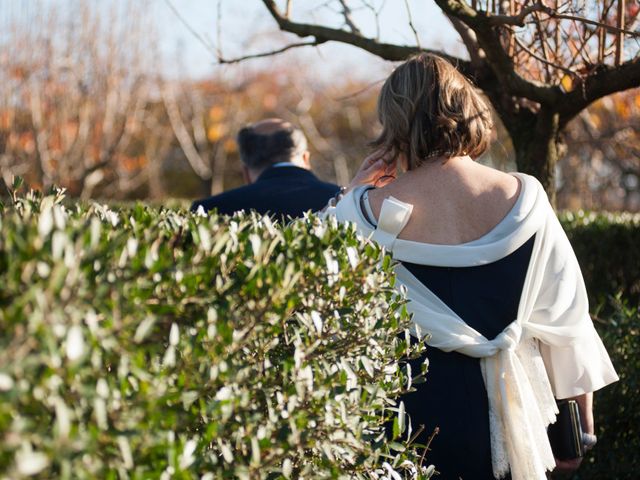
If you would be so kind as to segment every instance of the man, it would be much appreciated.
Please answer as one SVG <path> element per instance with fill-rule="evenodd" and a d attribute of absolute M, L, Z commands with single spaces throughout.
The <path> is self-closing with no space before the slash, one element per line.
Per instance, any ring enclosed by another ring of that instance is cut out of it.
<path fill-rule="evenodd" d="M 206 211 L 214 209 L 223 214 L 230 214 L 242 210 L 254 210 L 261 214 L 269 213 L 278 217 L 301 217 L 306 210 L 316 211 L 322 209 L 339 190 L 337 185 L 320 181 L 310 170 L 309 155 L 306 138 L 303 133 L 291 124 L 280 119 L 272 118 L 255 123 L 241 129 L 237 135 L 237 139 L 246 185 L 203 200 L 195 201 L 191 208 L 194 212 L 201 205 Z"/>

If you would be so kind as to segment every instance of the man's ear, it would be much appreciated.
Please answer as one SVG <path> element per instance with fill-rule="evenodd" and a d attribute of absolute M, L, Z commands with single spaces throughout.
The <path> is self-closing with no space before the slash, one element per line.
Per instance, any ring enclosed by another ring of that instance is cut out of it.
<path fill-rule="evenodd" d="M 399 154 L 397 158 L 396 159 L 396 163 L 399 167 L 402 173 L 406 173 L 409 169 L 409 163 L 406 155 L 404 154 Z"/>
<path fill-rule="evenodd" d="M 250 173 L 249 168 L 248 170 L 247 166 L 243 165 L 242 170 L 243 168 L 243 178 L 246 184 L 250 184 L 253 183 Z"/>
<path fill-rule="evenodd" d="M 307 150 L 305 150 L 302 155 L 302 161 L 304 168 L 309 169 L 311 168 L 310 161 L 310 152 Z"/>

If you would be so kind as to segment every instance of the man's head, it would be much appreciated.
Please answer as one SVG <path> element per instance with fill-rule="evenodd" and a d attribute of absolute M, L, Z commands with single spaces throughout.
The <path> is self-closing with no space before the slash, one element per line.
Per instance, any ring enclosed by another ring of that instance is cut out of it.
<path fill-rule="evenodd" d="M 270 118 L 249 125 L 241 129 L 237 136 L 237 140 L 241 159 L 244 165 L 245 179 L 248 183 L 254 182 L 262 172 L 272 165 L 281 162 L 290 162 L 299 167 L 309 169 L 309 153 L 305 136 L 301 131 L 288 122 L 275 118 Z"/>

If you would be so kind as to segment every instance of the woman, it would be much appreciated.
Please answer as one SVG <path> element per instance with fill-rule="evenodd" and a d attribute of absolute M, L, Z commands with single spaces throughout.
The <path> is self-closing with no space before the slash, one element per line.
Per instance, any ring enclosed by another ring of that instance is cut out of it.
<path fill-rule="evenodd" d="M 426 425 L 421 441 L 438 425 L 439 431 L 427 456 L 445 479 L 490 479 L 508 476 L 518 480 L 542 479 L 556 466 L 545 428 L 556 419 L 556 399 L 575 398 L 580 406 L 584 431 L 593 435 L 592 392 L 618 379 L 589 316 L 586 293 L 577 260 L 540 184 L 534 177 L 518 173 L 507 174 L 473 162 L 488 146 L 492 125 L 488 107 L 469 82 L 452 65 L 437 56 L 421 54 L 400 65 L 385 82 L 379 98 L 378 112 L 383 131 L 374 143 L 377 152 L 367 158 L 344 195 L 329 211 L 341 221 L 354 221 L 364 235 L 385 246 L 399 262 L 395 270 L 400 284 L 406 287 L 417 336 L 427 334 L 429 369 L 427 381 L 403 399 L 414 426 Z M 559 469 L 576 469 L 580 460 L 556 462 Z"/>

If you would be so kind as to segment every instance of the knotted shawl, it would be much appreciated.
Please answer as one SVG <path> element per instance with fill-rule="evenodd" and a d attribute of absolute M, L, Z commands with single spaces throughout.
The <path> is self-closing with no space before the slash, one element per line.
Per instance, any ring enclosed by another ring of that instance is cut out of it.
<path fill-rule="evenodd" d="M 562 349 L 583 343 L 589 346 L 590 365 L 566 365 L 569 371 L 579 371 L 585 386 L 567 385 L 566 389 L 581 393 L 592 391 L 618 379 L 589 317 L 586 290 L 575 255 L 540 183 L 533 176 L 514 174 L 521 180 L 522 188 L 520 198 L 510 213 L 514 229 L 497 228 L 487 234 L 484 242 L 471 242 L 457 246 L 427 244 L 398 239 L 398 235 L 409 221 L 412 206 L 389 196 L 383 203 L 376 228 L 372 228 L 364 218 L 359 206 L 360 192 L 350 192 L 334 207 L 328 209 L 324 215 L 334 215 L 339 221 L 354 221 L 361 234 L 384 246 L 398 260 L 437 266 L 467 266 L 488 263 L 507 256 L 535 235 L 534 244 L 516 317 L 496 338 L 489 340 L 466 323 L 401 264 L 396 265 L 395 270 L 399 286 L 405 288 L 409 300 L 407 307 L 415 324 L 413 334 L 418 336 L 427 335 L 427 344 L 447 352 L 454 351 L 479 359 L 488 397 L 493 475 L 502 479 L 510 470 L 513 480 L 547 479 L 545 472 L 556 467 L 546 431 L 547 425 L 555 421 L 557 408 L 547 369 L 563 367 L 546 365 L 539 348 L 540 342 L 550 349 Z M 564 389 L 563 378 L 555 378 L 556 389 Z"/>

